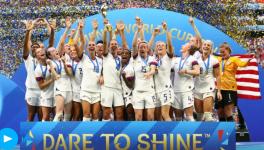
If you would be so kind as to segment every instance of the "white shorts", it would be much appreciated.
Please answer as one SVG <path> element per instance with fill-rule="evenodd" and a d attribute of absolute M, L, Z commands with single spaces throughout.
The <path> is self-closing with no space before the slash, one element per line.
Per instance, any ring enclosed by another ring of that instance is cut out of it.
<path fill-rule="evenodd" d="M 105 87 L 102 87 L 102 94 L 101 105 L 105 107 L 110 107 L 114 106 L 115 107 L 120 106 L 124 106 L 124 102 L 122 94 L 122 90 L 121 89 L 117 89 Z"/>
<path fill-rule="evenodd" d="M 72 102 L 72 97 L 73 99 L 72 95 L 72 91 L 56 91 L 55 89 L 54 93 L 54 97 L 57 96 L 62 96 L 64 99 L 64 104 L 68 104 L 68 103 Z"/>
<path fill-rule="evenodd" d="M 124 102 L 126 107 L 130 104 L 132 104 L 132 99 L 133 99 L 132 95 L 130 96 L 128 96 L 124 97 Z"/>
<path fill-rule="evenodd" d="M 214 92 L 210 92 L 202 93 L 194 92 L 194 96 L 196 99 L 203 100 L 208 97 L 213 97 L 214 98 L 215 97 L 215 93 Z"/>
<path fill-rule="evenodd" d="M 160 101 L 161 105 L 161 106 L 170 105 L 173 103 L 174 99 L 174 93 L 172 89 L 167 89 L 167 90 L 157 93 L 157 99 Z"/>
<path fill-rule="evenodd" d="M 81 91 L 80 94 L 80 98 L 81 100 L 89 102 L 91 104 L 96 104 L 94 103 L 100 102 L 101 98 L 101 93 L 99 92 L 95 92 Z"/>
<path fill-rule="evenodd" d="M 31 98 L 27 98 L 26 101 L 28 105 L 33 106 L 41 106 L 41 103 L 40 98 L 37 98 L 33 97 Z"/>
<path fill-rule="evenodd" d="M 73 92 L 73 96 L 72 94 L 73 98 L 73 101 L 76 102 L 81 103 L 80 94 L 80 92 Z"/>
<path fill-rule="evenodd" d="M 155 95 L 155 92 L 143 92 L 133 91 L 133 105 L 134 109 L 142 109 L 147 108 L 145 109 L 151 108 L 155 108 L 159 102 L 158 103 Z"/>
<path fill-rule="evenodd" d="M 28 98 L 39 98 L 41 93 L 41 90 L 37 89 L 27 88 L 26 90 L 25 97 L 26 101 Z"/>
<path fill-rule="evenodd" d="M 55 107 L 55 102 L 54 98 L 41 98 L 40 101 L 41 99 L 40 105 L 43 107 Z"/>
<path fill-rule="evenodd" d="M 193 92 L 191 91 L 187 91 L 189 92 L 174 92 L 175 98 L 173 103 L 172 106 L 173 107 L 177 109 L 184 109 L 190 107 L 192 107 L 194 105 L 194 101 Z"/>

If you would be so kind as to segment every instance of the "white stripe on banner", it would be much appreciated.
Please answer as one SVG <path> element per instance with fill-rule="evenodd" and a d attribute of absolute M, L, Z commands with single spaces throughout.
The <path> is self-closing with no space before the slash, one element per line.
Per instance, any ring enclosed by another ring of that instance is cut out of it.
<path fill-rule="evenodd" d="M 237 69 L 239 70 L 251 70 L 258 71 L 258 67 L 256 66 L 249 66 L 245 67 L 241 67 Z"/>
<path fill-rule="evenodd" d="M 255 96 L 260 96 L 260 92 L 256 92 L 247 90 L 238 90 L 238 94 L 250 95 Z"/>
<path fill-rule="evenodd" d="M 243 82 L 237 82 L 237 85 L 246 87 L 250 87 L 259 88 L 259 84 L 257 83 Z"/>
<path fill-rule="evenodd" d="M 255 79 L 259 79 L 259 75 L 245 74 L 237 74 L 236 77 L 236 79 L 243 78 Z"/>

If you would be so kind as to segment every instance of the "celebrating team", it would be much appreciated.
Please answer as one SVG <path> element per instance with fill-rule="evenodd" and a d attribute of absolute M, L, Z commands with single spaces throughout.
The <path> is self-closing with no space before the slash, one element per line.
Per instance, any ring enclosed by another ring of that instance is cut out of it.
<path fill-rule="evenodd" d="M 102 40 L 95 42 L 98 28 L 98 23 L 95 19 L 92 23 L 93 33 L 89 40 L 85 37 L 83 32 L 84 24 L 83 20 L 79 20 L 77 28 L 74 33 L 69 36 L 71 25 L 70 18 L 66 18 L 65 22 L 66 28 L 59 42 L 57 48 L 53 47 L 54 43 L 54 38 L 55 22 L 49 23 L 42 19 L 27 22 L 23 56 L 27 72 L 26 88 L 26 93 L 25 98 L 27 102 L 28 112 L 28 121 L 33 121 L 37 112 L 40 120 L 45 121 L 106 121 L 115 120 L 119 121 L 126 120 L 147 120 L 170 121 L 175 120 L 180 121 L 184 120 L 189 121 L 215 121 L 213 115 L 214 103 L 216 103 L 220 121 L 233 121 L 232 111 L 236 103 L 237 98 L 235 76 L 236 68 L 246 66 L 249 62 L 243 62 L 239 59 L 235 57 L 230 57 L 231 49 L 227 43 L 223 43 L 220 47 L 220 56 L 213 56 L 213 42 L 209 40 L 201 41 L 201 36 L 191 17 L 189 21 L 196 34 L 188 43 L 182 45 L 181 51 L 181 57 L 175 57 L 171 38 L 171 34 L 168 30 L 166 22 L 162 22 L 162 28 L 166 34 L 166 42 L 161 41 L 157 41 L 152 51 L 156 36 L 161 32 L 161 28 L 155 28 L 149 41 L 144 40 L 143 20 L 136 16 L 136 29 L 132 44 L 132 49 L 129 49 L 125 35 L 125 24 L 121 21 L 116 24 L 116 29 L 113 33 L 112 27 L 106 19 L 104 21 L 105 29 L 104 27 Z M 42 43 L 31 43 L 31 33 L 33 28 L 40 21 L 45 21 L 50 33 L 49 45 L 46 49 Z M 120 46 L 115 36 L 120 36 L 122 40 L 122 44 Z M 68 35 L 69 39 L 69 43 L 65 43 Z M 198 117 L 193 117 L 194 111 Z"/>

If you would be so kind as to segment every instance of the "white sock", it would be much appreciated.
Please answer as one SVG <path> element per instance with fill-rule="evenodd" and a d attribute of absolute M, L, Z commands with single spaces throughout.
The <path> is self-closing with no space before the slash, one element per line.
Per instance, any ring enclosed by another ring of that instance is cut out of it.
<path fill-rule="evenodd" d="M 42 122 L 47 122 L 44 120 L 42 120 Z"/>
<path fill-rule="evenodd" d="M 186 116 L 185 120 L 186 118 L 186 121 L 195 121 L 193 117 L 194 116 Z"/>
<path fill-rule="evenodd" d="M 71 114 L 64 114 L 64 120 L 62 121 L 70 121 L 71 117 Z"/>
<path fill-rule="evenodd" d="M 114 120 L 114 114 L 112 112 L 110 115 L 110 119 L 113 120 Z"/>
<path fill-rule="evenodd" d="M 108 120 L 102 119 L 102 121 L 111 121 L 111 119 L 106 119 Z"/>
<path fill-rule="evenodd" d="M 204 113 L 197 113 L 197 121 L 203 121 L 204 119 Z"/>
<path fill-rule="evenodd" d="M 53 122 L 57 122 L 62 121 L 63 117 L 63 114 L 61 113 L 59 113 L 55 115 Z"/>
<path fill-rule="evenodd" d="M 91 118 L 83 117 L 83 122 L 86 122 L 91 121 Z"/>
<path fill-rule="evenodd" d="M 98 119 L 94 119 L 96 120 L 91 120 L 96 122 L 100 120 Z"/>
<path fill-rule="evenodd" d="M 210 112 L 205 112 L 204 115 L 204 120 L 207 121 L 214 121 L 213 116 L 212 118 L 212 113 Z"/>

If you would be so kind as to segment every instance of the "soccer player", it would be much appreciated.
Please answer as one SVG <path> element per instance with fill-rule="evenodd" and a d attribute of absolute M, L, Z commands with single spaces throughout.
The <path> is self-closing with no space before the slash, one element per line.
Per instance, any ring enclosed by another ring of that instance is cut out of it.
<path fill-rule="evenodd" d="M 176 121 L 181 121 L 183 118 L 183 113 L 184 111 L 186 118 L 184 118 L 188 121 L 194 121 L 193 114 L 194 97 L 193 96 L 194 80 L 194 76 L 196 76 L 200 74 L 200 68 L 197 61 L 190 53 L 195 48 L 189 43 L 187 43 L 183 45 L 181 50 L 182 56 L 177 58 L 176 59 L 174 64 L 173 67 L 175 71 L 174 80 L 174 89 L 175 99 L 173 105 L 172 105 L 175 110 Z"/>
<path fill-rule="evenodd" d="M 72 120 L 75 121 L 80 121 L 81 119 L 80 117 L 82 109 L 81 101 L 80 96 L 81 87 L 80 86 L 82 81 L 83 73 L 83 59 L 79 57 L 76 48 L 78 46 L 70 46 L 71 53 L 70 51 L 71 62 L 69 65 L 71 66 L 72 72 L 72 76 L 71 81 L 73 94 L 72 108 Z"/>
<path fill-rule="evenodd" d="M 202 46 L 202 38 L 200 33 L 197 27 L 194 22 L 193 18 L 191 16 L 189 19 L 189 23 L 190 23 L 195 33 L 195 36 L 191 37 L 189 43 L 194 47 L 193 51 L 190 52 L 190 54 L 194 56 L 197 60 L 200 56 L 201 58 L 202 52 L 201 48 Z"/>
<path fill-rule="evenodd" d="M 135 120 L 135 116 L 132 99 L 133 99 L 132 92 L 133 87 L 134 89 L 134 71 L 132 63 L 133 60 L 131 56 L 131 52 L 128 48 L 128 47 L 124 31 L 125 27 L 124 23 L 121 20 L 118 24 L 117 22 L 117 30 L 122 39 L 122 43 L 121 64 L 122 68 L 121 69 L 121 80 L 123 96 L 124 101 L 125 105 L 125 114 L 126 120 L 133 121 Z"/>
<path fill-rule="evenodd" d="M 154 57 L 148 55 L 149 48 L 148 44 L 146 41 L 142 41 L 138 44 L 138 48 L 133 50 L 133 66 L 135 73 L 135 87 L 133 91 L 133 106 L 135 110 L 135 119 L 139 121 L 143 119 L 143 110 L 146 109 L 147 113 L 147 120 L 152 121 L 150 120 L 154 120 L 154 116 L 156 99 L 154 85 L 154 81 L 153 77 L 156 69 L 157 63 Z"/>
<path fill-rule="evenodd" d="M 110 44 L 108 48 L 107 39 L 107 32 L 108 32 L 112 33 L 111 28 L 106 29 L 106 24 L 103 32 L 103 51 L 104 49 L 103 58 L 103 73 L 102 71 L 103 76 L 104 84 L 102 88 L 102 97 L 101 104 L 103 107 L 103 121 L 109 121 L 112 111 L 112 105 L 114 108 L 114 112 L 115 120 L 124 120 L 124 103 L 122 95 L 122 90 L 120 77 L 121 69 L 121 58 L 117 55 L 118 43 L 115 39 L 111 39 L 111 33 L 110 36 Z M 108 22 L 106 19 L 103 23 L 107 24 Z"/>
<path fill-rule="evenodd" d="M 70 77 L 72 73 L 71 71 L 71 67 L 67 65 L 70 58 L 68 54 L 65 54 L 65 56 L 60 56 L 62 48 L 64 48 L 64 42 L 66 33 L 70 30 L 71 25 L 70 20 L 69 18 L 66 18 L 65 25 L 66 23 L 66 28 L 64 33 L 60 41 L 58 46 L 59 48 L 57 49 L 53 47 L 49 48 L 48 48 L 47 52 L 48 56 L 51 60 L 57 75 L 61 76 L 60 77 L 59 79 L 55 81 L 54 86 L 54 94 L 56 109 L 56 114 L 53 121 L 68 121 L 71 119 L 72 99 L 72 94 L 71 81 Z"/>
<path fill-rule="evenodd" d="M 103 57 L 103 42 L 102 40 L 98 40 L 96 43 L 96 56 L 102 59 Z M 98 28 L 98 22 L 97 20 L 93 20 L 92 23 L 93 31 L 90 37 L 90 41 L 95 41 L 96 37 L 97 37 L 98 31 L 97 32 Z"/>
<path fill-rule="evenodd" d="M 81 20 L 80 19 L 77 31 L 80 34 L 76 33 L 73 43 L 74 44 L 70 46 L 71 53 L 70 51 L 71 63 L 68 64 L 71 68 L 72 75 L 71 80 L 73 94 L 72 109 L 72 120 L 75 121 L 80 121 L 81 119 L 82 106 L 80 94 L 81 92 L 81 86 L 83 75 L 83 68 L 84 58 L 82 54 L 83 54 L 83 47 L 85 43 L 85 41 L 83 35 L 83 21 Z M 82 45 L 78 46 L 78 39 L 80 37 L 81 44 Z"/>
<path fill-rule="evenodd" d="M 54 106 L 54 82 L 56 78 L 57 80 L 57 76 L 54 76 L 54 74 L 51 74 L 51 70 L 53 70 L 54 69 L 51 62 L 46 60 L 46 54 L 44 49 L 42 48 L 37 48 L 36 51 L 36 58 L 37 58 L 39 63 L 38 63 L 34 72 L 35 78 L 41 91 L 40 97 L 42 113 L 42 121 L 50 121 L 50 118 L 51 108 L 55 107 Z"/>
<path fill-rule="evenodd" d="M 99 113 L 101 106 L 100 107 L 101 93 L 101 88 L 99 82 L 100 77 L 102 68 L 102 59 L 96 56 L 96 46 L 95 42 L 90 40 L 88 43 L 87 51 L 88 49 L 87 55 L 83 54 L 83 50 L 79 49 L 81 50 L 78 52 L 79 57 L 83 57 L 83 77 L 81 85 L 81 96 L 80 94 L 83 112 L 83 121 L 89 121 L 93 120 L 94 121 L 98 121 L 99 119 Z M 80 28 L 80 38 L 82 42 L 84 39 L 82 28 Z"/>
<path fill-rule="evenodd" d="M 31 44 L 31 34 L 35 24 L 37 24 L 39 20 L 35 20 L 33 21 L 27 21 L 26 24 L 26 34 L 25 38 L 23 54 L 23 59 L 25 64 L 26 72 L 27 70 L 26 87 L 26 91 L 25 98 L 27 102 L 28 113 L 27 120 L 29 121 L 33 121 L 34 119 L 35 114 L 38 113 L 38 116 L 39 120 L 42 120 L 42 112 L 40 106 L 40 96 L 41 92 L 37 83 L 35 79 L 34 72 L 37 66 L 38 62 L 36 58 L 36 48 L 40 48 L 40 44 L 36 43 Z M 54 26 L 46 22 L 48 27 L 51 31 L 49 43 L 49 47 L 53 46 L 52 40 L 52 36 L 54 39 Z M 31 50 L 31 55 L 30 52 L 30 48 Z"/>
<path fill-rule="evenodd" d="M 171 119 L 169 113 L 171 105 L 174 99 L 174 93 L 172 87 L 171 78 L 170 80 L 171 69 L 172 59 L 174 55 L 173 48 L 171 40 L 171 34 L 172 33 L 168 32 L 166 21 L 162 23 L 163 28 L 166 32 L 167 44 L 167 46 L 165 42 L 161 41 L 156 42 L 155 50 L 156 58 L 156 59 L 158 63 L 157 70 L 157 74 L 155 74 L 154 78 L 156 91 L 157 93 L 157 101 L 159 102 L 159 106 L 155 106 L 157 107 L 161 107 L 161 115 L 163 120 L 166 121 L 171 121 Z M 156 36 L 158 32 L 157 31 L 155 35 L 155 29 L 152 35 Z"/>
<path fill-rule="evenodd" d="M 217 91 L 217 96 L 220 101 L 222 98 L 220 86 L 221 82 L 220 78 L 219 63 L 218 61 L 211 53 L 213 49 L 213 42 L 209 40 L 205 40 L 203 43 L 202 48 L 202 56 L 198 58 L 198 62 L 200 67 L 200 75 L 195 78 L 194 100 L 195 108 L 195 109 L 197 113 L 197 121 L 214 121 L 213 117 L 212 116 L 214 101 L 213 102 L 215 95 L 215 81 L 214 77 L 216 78 L 217 86 L 218 86 Z"/>
<path fill-rule="evenodd" d="M 224 42 L 224 43 L 220 45 L 220 56 L 222 57 L 218 57 L 218 60 L 220 64 L 221 82 L 221 87 L 222 100 L 217 99 L 216 104 L 216 109 L 218 109 L 219 122 L 220 121 L 234 121 L 233 114 L 234 105 L 235 106 L 237 106 L 237 85 L 235 76 L 237 71 L 238 67 L 246 67 L 251 59 L 250 59 L 246 62 L 241 61 L 239 58 L 235 57 L 231 57 L 230 55 L 232 51 L 228 43 Z"/>

